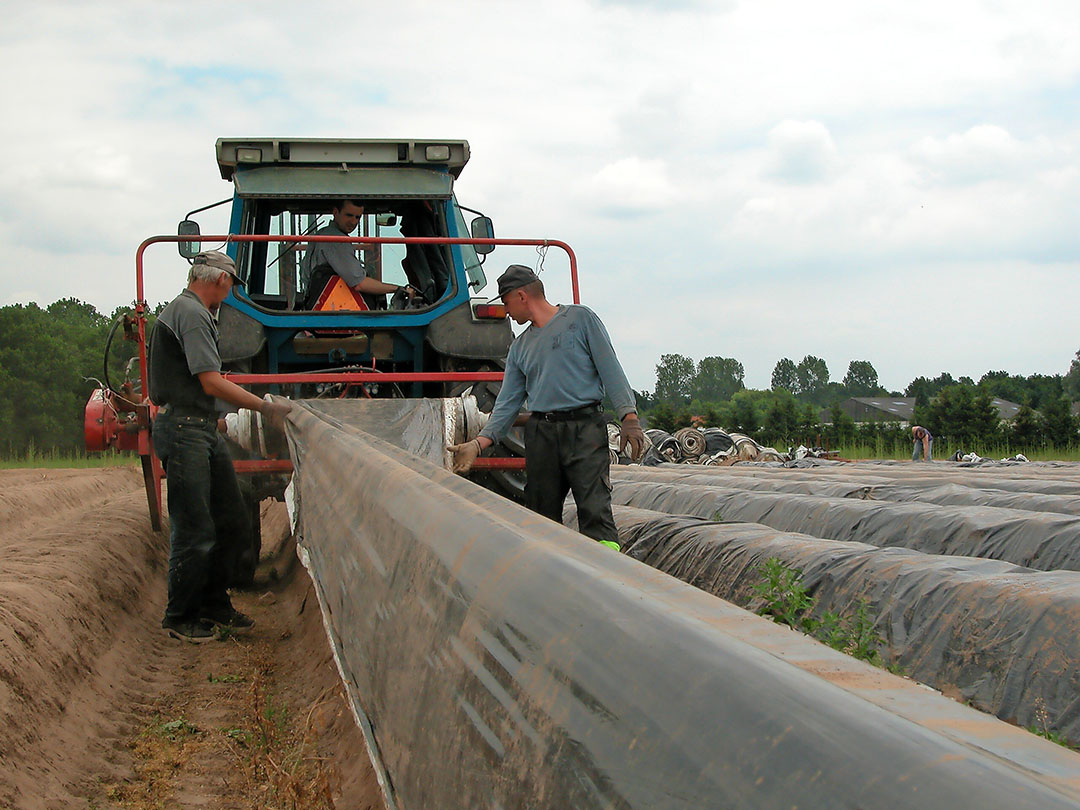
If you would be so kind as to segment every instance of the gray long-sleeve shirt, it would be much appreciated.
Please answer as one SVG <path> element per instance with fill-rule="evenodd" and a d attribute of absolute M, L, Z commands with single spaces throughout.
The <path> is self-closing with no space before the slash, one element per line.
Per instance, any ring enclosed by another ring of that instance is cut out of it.
<path fill-rule="evenodd" d="M 559 305 L 558 311 L 542 329 L 531 324 L 512 344 L 507 357 L 504 379 L 490 418 L 480 435 L 496 441 L 508 432 L 523 403 L 527 402 L 529 411 L 545 412 L 575 409 L 603 399 L 606 393 L 611 399 L 620 420 L 627 414 L 636 411 L 634 395 L 616 355 L 604 325 L 591 309 L 580 305 Z"/>

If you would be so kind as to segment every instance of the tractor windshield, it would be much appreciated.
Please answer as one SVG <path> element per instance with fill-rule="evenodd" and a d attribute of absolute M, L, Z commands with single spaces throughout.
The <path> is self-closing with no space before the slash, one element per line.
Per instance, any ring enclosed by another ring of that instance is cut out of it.
<path fill-rule="evenodd" d="M 473 290 L 484 285 L 484 278 L 476 252 L 471 246 L 376 244 L 355 246 L 354 254 L 365 265 L 367 276 L 395 285 L 411 284 L 423 294 L 424 301 L 430 305 L 457 291 L 461 275 Z M 242 243 L 239 250 L 239 268 L 248 280 L 247 293 L 255 304 L 273 310 L 304 310 L 313 293 L 305 287 L 312 276 L 307 244 L 277 243 Z M 380 200 L 364 202 L 364 213 L 352 236 L 405 237 L 468 236 L 463 218 L 456 204 L 441 200 Z M 326 199 L 308 200 L 257 199 L 244 201 L 242 233 L 299 236 L 316 234 L 333 224 L 332 203 Z M 365 296 L 371 309 L 385 309 L 385 296 Z M 448 228 L 447 208 L 453 210 Z M 464 273 L 454 272 L 456 261 Z"/>

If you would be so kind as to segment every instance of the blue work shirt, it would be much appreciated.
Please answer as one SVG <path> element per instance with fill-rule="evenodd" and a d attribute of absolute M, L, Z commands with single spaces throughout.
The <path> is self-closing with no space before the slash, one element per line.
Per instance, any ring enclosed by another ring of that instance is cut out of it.
<path fill-rule="evenodd" d="M 507 357 L 503 383 L 489 420 L 480 434 L 495 442 L 507 433 L 524 403 L 529 411 L 542 412 L 572 410 L 602 400 L 606 394 L 610 397 L 620 420 L 627 414 L 636 411 L 635 398 L 603 324 L 593 310 L 581 305 L 558 305 L 558 311 L 543 328 L 531 324 L 512 344 Z"/>

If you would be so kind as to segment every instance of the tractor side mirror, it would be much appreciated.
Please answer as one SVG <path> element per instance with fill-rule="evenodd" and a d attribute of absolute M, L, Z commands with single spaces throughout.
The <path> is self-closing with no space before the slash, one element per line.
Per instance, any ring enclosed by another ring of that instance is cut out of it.
<path fill-rule="evenodd" d="M 182 257 L 189 260 L 193 259 L 201 250 L 201 242 L 182 241 L 177 243 L 179 252 Z M 178 224 L 177 232 L 179 236 L 199 236 L 201 233 L 199 224 L 193 220 L 185 219 Z"/>
<path fill-rule="evenodd" d="M 494 239 L 494 230 L 492 220 L 486 216 L 478 216 L 471 221 L 470 226 L 470 230 L 472 238 L 477 239 Z M 478 245 L 473 246 L 477 254 L 485 255 L 491 252 L 495 249 L 495 245 Z"/>

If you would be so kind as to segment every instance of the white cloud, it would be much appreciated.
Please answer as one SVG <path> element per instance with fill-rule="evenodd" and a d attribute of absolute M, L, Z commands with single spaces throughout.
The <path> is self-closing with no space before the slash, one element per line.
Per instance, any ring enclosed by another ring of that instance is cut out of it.
<path fill-rule="evenodd" d="M 927 172 L 927 181 L 964 184 L 1014 177 L 1021 173 L 1034 174 L 1053 165 L 1063 157 L 1045 137 L 1038 137 L 1028 142 L 1021 142 L 1002 127 L 990 124 L 979 124 L 962 133 L 954 133 L 942 138 L 927 136 L 919 140 L 911 149 L 911 160 Z"/>
<path fill-rule="evenodd" d="M 856 2 L 742 4 L 554 1 L 544 6 L 463 1 L 443 6 L 404 0 L 394 7 L 362 1 L 351 6 L 190 2 L 181 7 L 116 0 L 106 3 L 41 2 L 12 7 L 3 33 L 0 131 L 8 158 L 0 175 L 0 300 L 82 298 L 107 311 L 133 297 L 133 256 L 143 237 L 172 232 L 183 213 L 229 194 L 213 163 L 213 139 L 227 135 L 362 137 L 466 137 L 474 154 L 458 185 L 462 201 L 494 217 L 499 235 L 563 238 L 578 251 L 584 297 L 605 317 L 635 387 L 650 388 L 660 353 L 735 356 L 745 364 L 749 384 L 765 385 L 777 357 L 817 354 L 840 376 L 853 355 L 872 359 L 886 385 L 901 386 L 918 374 L 983 372 L 958 346 L 1020 374 L 1067 365 L 1075 349 L 1064 325 L 1044 341 L 1016 314 L 1025 307 L 996 280 L 1011 273 L 1024 282 L 1025 299 L 1050 287 L 1055 306 L 1080 294 L 1079 155 L 1080 4 L 913 0 L 901 9 Z M 168 246 L 148 251 L 148 300 L 165 300 L 181 286 L 183 266 Z M 958 301 L 1010 324 L 962 345 L 950 316 Z M 914 279 L 936 291 L 924 319 L 895 294 Z M 205 232 L 225 227 L 221 210 L 201 215 Z M 499 250 L 488 265 L 490 276 L 510 253 Z"/>
<path fill-rule="evenodd" d="M 765 168 L 767 176 L 785 182 L 800 184 L 821 182 L 828 179 L 838 167 L 839 161 L 836 148 L 828 129 L 818 121 L 789 121 L 781 123 L 769 132 L 768 141 L 770 153 Z"/>
<path fill-rule="evenodd" d="M 630 157 L 605 165 L 582 182 L 579 191 L 586 203 L 601 213 L 613 216 L 640 216 L 665 207 L 678 198 L 679 193 L 668 178 L 665 164 L 658 160 L 642 160 L 636 157 Z"/>

